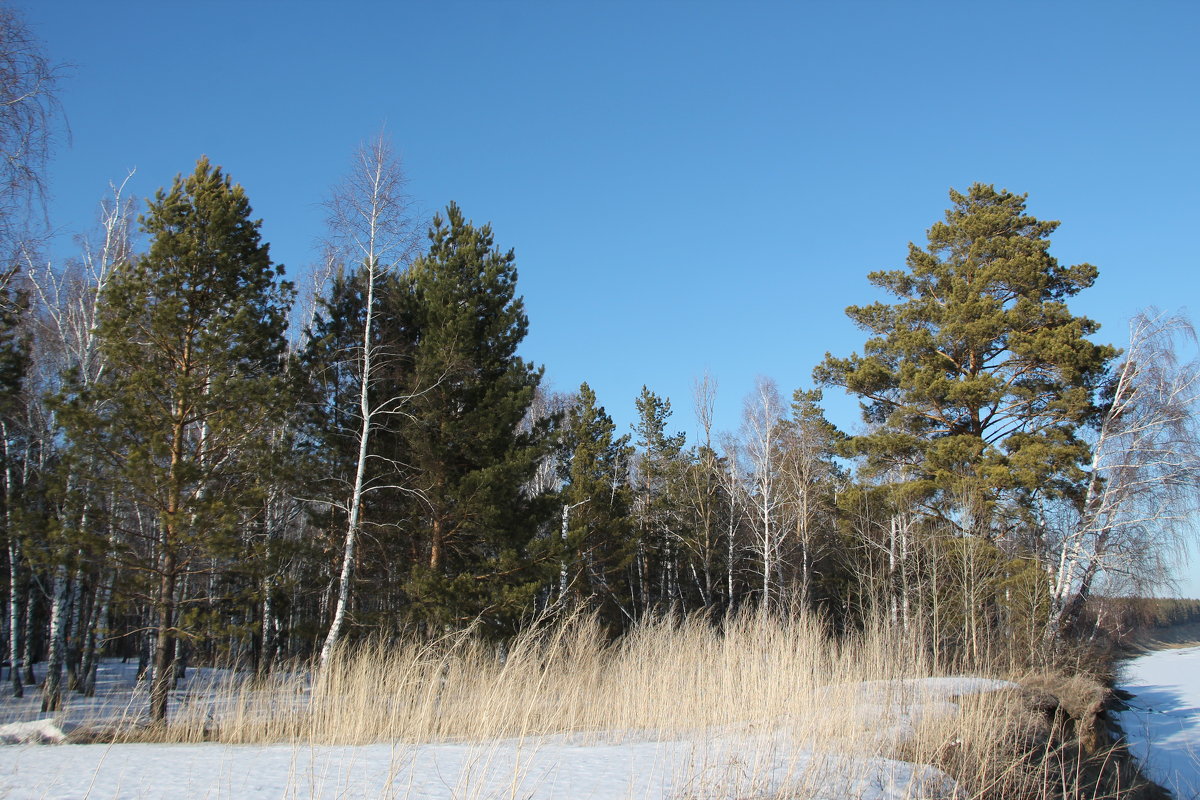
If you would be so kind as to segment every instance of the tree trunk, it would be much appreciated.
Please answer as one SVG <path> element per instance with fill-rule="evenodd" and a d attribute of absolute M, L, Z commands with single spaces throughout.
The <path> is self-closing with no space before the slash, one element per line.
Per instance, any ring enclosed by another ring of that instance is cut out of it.
<path fill-rule="evenodd" d="M 565 604 L 566 595 L 568 583 L 568 576 L 567 555 L 570 505 L 564 503 L 561 516 L 561 527 L 560 536 L 562 551 L 560 559 L 559 592 L 559 600 L 560 604 Z"/>
<path fill-rule="evenodd" d="M 21 616 L 20 611 L 22 602 L 28 602 L 24 595 L 25 587 L 21 580 L 21 541 L 13 523 L 12 507 L 14 499 L 14 479 L 7 423 L 0 420 L 0 435 L 2 439 L 4 466 L 4 508 L 5 530 L 8 540 L 9 574 L 10 586 L 8 615 L 10 632 L 9 646 L 10 678 L 14 697 L 20 698 L 24 696 L 21 674 Z"/>
<path fill-rule="evenodd" d="M 24 696 L 21 674 L 21 646 L 23 638 L 28 638 L 28 634 L 22 637 L 22 603 L 28 604 L 28 599 L 25 595 L 25 584 L 21 581 L 20 569 L 21 557 L 19 541 L 10 528 L 8 548 L 10 567 L 9 573 L 10 583 L 9 606 L 8 610 L 9 614 L 10 638 L 9 642 L 10 678 L 14 697 L 20 698 Z"/>
<path fill-rule="evenodd" d="M 89 623 L 86 649 L 83 660 L 82 673 L 83 684 L 82 689 L 85 696 L 94 697 L 100 650 L 107 632 L 110 603 L 116 571 L 109 570 L 110 575 L 102 579 L 97 590 L 98 596 L 93 604 L 93 612 Z"/>
<path fill-rule="evenodd" d="M 80 660 L 82 656 L 81 641 L 82 630 L 85 624 L 82 589 L 83 579 L 83 568 L 77 568 L 71 585 L 68 603 L 68 622 L 64 653 L 66 676 L 66 686 L 68 691 L 76 691 L 80 690 L 79 675 Z"/>
<path fill-rule="evenodd" d="M 731 613 L 735 608 L 734 585 L 735 553 L 735 543 L 736 523 L 731 503 L 727 537 L 726 591 L 727 595 L 727 613 Z"/>
<path fill-rule="evenodd" d="M 31 686 L 36 684 L 36 678 L 34 670 L 34 628 L 35 602 L 27 589 L 25 595 L 26 600 L 25 605 L 23 630 L 25 634 L 22 649 L 23 653 L 22 662 L 24 666 L 24 683 Z"/>
<path fill-rule="evenodd" d="M 65 565 L 59 565 L 55 571 L 53 583 L 49 646 L 48 650 L 46 675 L 43 686 L 43 697 L 41 707 L 43 713 L 57 712 L 61 707 L 62 673 L 65 644 L 65 633 L 69 587 L 68 573 Z"/>
<path fill-rule="evenodd" d="M 154 658 L 150 699 L 150 716 L 152 722 L 163 723 L 167 720 L 168 697 L 172 679 L 171 661 L 174 651 L 173 623 L 175 607 L 176 564 L 173 549 L 164 546 L 160 559 L 160 580 L 157 604 L 158 621 L 154 649 Z M 164 534 L 165 543 L 173 541 L 173 532 L 168 525 Z"/>

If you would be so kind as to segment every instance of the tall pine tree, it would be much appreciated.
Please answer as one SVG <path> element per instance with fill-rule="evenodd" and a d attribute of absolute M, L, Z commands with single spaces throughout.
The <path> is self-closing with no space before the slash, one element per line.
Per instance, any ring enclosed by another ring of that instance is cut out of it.
<path fill-rule="evenodd" d="M 1093 320 L 1072 314 L 1064 301 L 1092 285 L 1098 271 L 1090 263 L 1063 267 L 1049 252 L 1049 238 L 1059 223 L 1039 220 L 1026 212 L 1026 196 L 975 183 L 965 194 L 951 190 L 952 209 L 929 229 L 926 249 L 910 243 L 906 269 L 870 273 L 871 283 L 897 298 L 895 302 L 848 307 L 847 315 L 870 334 L 862 354 L 840 359 L 829 354 L 813 375 L 821 384 L 841 386 L 860 397 L 869 432 L 852 440 L 856 451 L 866 456 L 869 467 L 903 488 L 903 496 L 943 522 L 988 539 L 1005 533 L 1005 501 L 1019 499 L 1026 505 L 1036 495 L 1080 498 L 1090 449 L 1079 433 L 1096 415 L 1095 394 L 1115 349 L 1088 341 L 1099 327 Z"/>
<path fill-rule="evenodd" d="M 585 382 L 580 388 L 576 402 L 568 409 L 561 431 L 560 477 L 565 484 L 561 493 L 563 521 L 561 536 L 559 592 L 560 603 L 588 603 L 603 610 L 607 622 L 618 624 L 629 617 L 632 604 L 624 574 L 634 549 L 630 516 L 631 492 L 628 480 L 629 465 L 633 454 L 628 435 L 614 438 L 616 426 L 602 406 L 597 405 L 595 392 Z"/>
<path fill-rule="evenodd" d="M 530 606 L 550 567 L 550 557 L 535 558 L 531 549 L 548 522 L 549 499 L 525 491 L 550 445 L 549 419 L 521 428 L 543 373 L 516 354 L 529 326 L 522 299 L 516 294 L 517 273 L 514 254 L 496 249 L 490 224 L 478 227 L 466 219 L 457 205 L 451 203 L 444 217 L 436 216 L 429 232 L 430 249 L 410 269 L 417 343 L 412 355 L 413 384 L 418 388 L 406 408 L 407 460 L 413 469 L 420 500 L 413 503 L 414 522 L 426 535 L 412 583 L 414 610 L 429 625 L 462 625 L 479 618 L 492 629 L 509 629 Z"/>
<path fill-rule="evenodd" d="M 120 554 L 153 575 L 152 601 L 156 613 L 154 670 L 151 694 L 151 719 L 165 720 L 172 657 L 181 622 L 177 605 L 182 578 L 202 571 L 223 548 L 237 541 L 236 533 L 245 510 L 252 505 L 271 424 L 289 401 L 283 367 L 286 321 L 293 292 L 280 278 L 283 269 L 273 264 L 243 189 L 202 157 L 191 176 L 176 178 L 170 190 L 158 192 L 141 224 L 153 242 L 146 257 L 116 269 L 105 290 L 97 322 L 100 350 L 107 366 L 101 379 L 76 391 L 62 409 L 71 443 L 104 469 L 100 477 L 155 518 L 154 541 Z"/>

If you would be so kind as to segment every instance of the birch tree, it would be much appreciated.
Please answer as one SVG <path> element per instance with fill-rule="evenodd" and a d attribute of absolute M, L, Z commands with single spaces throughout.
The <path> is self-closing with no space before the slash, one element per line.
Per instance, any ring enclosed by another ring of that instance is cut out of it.
<path fill-rule="evenodd" d="M 778 585 L 779 555 L 784 532 L 778 520 L 785 501 L 780 473 L 780 455 L 779 440 L 782 434 L 780 423 L 784 416 L 783 403 L 774 380 L 760 376 L 756 380 L 754 390 L 745 398 L 742 427 L 745 453 L 749 468 L 749 478 L 752 489 L 750 501 L 754 532 L 761 564 L 760 609 L 765 615 L 773 608 L 772 587 Z"/>
<path fill-rule="evenodd" d="M 63 119 L 56 89 L 63 68 L 53 63 L 18 11 L 0 5 L 0 254 L 7 259 L 15 259 L 19 251 L 26 249 L 34 229 L 45 224 L 43 205 L 45 194 L 44 168 L 49 158 L 53 141 Z"/>
<path fill-rule="evenodd" d="M 355 264 L 364 297 L 358 321 L 360 338 L 339 364 L 356 392 L 355 409 L 348 420 L 354 451 L 354 458 L 344 498 L 335 503 L 345 515 L 335 606 L 319 659 L 324 667 L 343 635 L 352 594 L 356 554 L 362 529 L 364 495 L 402 480 L 398 469 L 385 470 L 382 480 L 370 481 L 367 462 L 372 458 L 372 439 L 382 424 L 404 411 L 407 396 L 378 396 L 373 389 L 382 370 L 394 368 L 399 353 L 391 352 L 378 336 L 380 287 L 383 281 L 406 268 L 414 255 L 418 240 L 402 166 L 382 135 L 358 148 L 349 177 L 334 193 L 328 204 L 331 237 L 342 264 Z"/>
<path fill-rule="evenodd" d="M 41 393 L 55 394 L 61 391 L 64 377 L 82 392 L 92 387 L 103 377 L 104 367 L 96 332 L 101 299 L 114 270 L 128 264 L 132 256 L 132 202 L 123 192 L 132 172 L 118 185 L 110 185 L 111 195 L 100 203 L 98 225 L 94 233 L 80 238 L 81 256 L 63 269 L 29 263 L 25 271 L 35 307 L 37 359 L 41 364 Z M 59 679 L 65 654 L 67 627 L 65 623 L 68 583 L 72 592 L 79 593 L 85 580 L 84 565 L 88 564 L 96 587 L 112 582 L 103 576 L 113 545 L 99 541 L 104 534 L 95 530 L 100 524 L 100 514 L 94 513 L 95 494 L 87 472 L 88 455 L 74 452 L 70 457 L 58 460 L 65 497 L 60 511 L 61 519 L 58 562 L 52 575 L 49 650 L 43 705 L 48 710 L 58 707 Z M 47 421 L 47 441 L 53 443 L 57 426 L 53 417 Z M 77 638 L 90 637 L 91 631 L 77 630 Z"/>
<path fill-rule="evenodd" d="M 23 582 L 21 577 L 22 545 L 14 523 L 13 505 L 18 502 L 16 477 L 29 466 L 16 464 L 19 442 L 29 437 L 20 435 L 14 412 L 25 365 L 25 349 L 18 328 L 24 320 L 24 295 L 20 292 L 17 264 L 33 250 L 38 230 L 45 230 L 45 169 L 62 116 L 56 89 L 62 68 L 52 63 L 17 9 L 0 5 L 0 257 L 5 265 L 0 271 L 0 377 L 0 403 L 3 407 L 4 519 L 9 559 L 10 595 L 9 601 L 10 651 L 14 693 L 21 694 L 19 660 L 20 613 L 16 607 L 21 601 Z"/>
<path fill-rule="evenodd" d="M 1168 579 L 1174 558 L 1182 551 L 1187 536 L 1193 533 L 1200 500 L 1200 357 L 1180 358 L 1181 349 L 1195 351 L 1197 335 L 1184 317 L 1151 310 L 1137 314 L 1131 321 L 1129 347 L 1113 372 L 1107 391 L 1106 404 L 1095 441 L 1087 489 L 1076 523 L 1052 547 L 1052 615 L 1048 637 L 1060 636 L 1077 618 L 1098 580 L 1105 577 L 1129 589 L 1144 591 Z"/>
<path fill-rule="evenodd" d="M 706 609 L 715 607 L 721 594 L 726 594 L 726 606 L 730 601 L 729 593 L 720 591 L 721 577 L 717 574 L 725 555 L 721 553 L 723 492 L 722 468 L 713 437 L 713 421 L 716 396 L 716 381 L 711 375 L 707 374 L 695 382 L 693 394 L 695 420 L 699 426 L 700 436 L 686 469 L 683 484 L 684 500 L 689 516 L 689 535 L 684 542 L 694 558 L 691 566 L 692 576 L 702 603 Z M 700 566 L 698 575 L 695 566 L 696 560 Z"/>

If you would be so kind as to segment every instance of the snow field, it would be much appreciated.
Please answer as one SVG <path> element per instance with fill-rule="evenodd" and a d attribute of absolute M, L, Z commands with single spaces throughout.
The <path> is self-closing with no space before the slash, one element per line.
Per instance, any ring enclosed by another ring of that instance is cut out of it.
<path fill-rule="evenodd" d="M 613 645 L 586 619 L 520 636 L 501 658 L 494 647 L 466 635 L 437 643 L 388 642 L 347 652 L 313 684 L 299 672 L 261 685 L 221 671 L 195 671 L 171 697 L 172 727 L 150 736 L 163 741 L 97 745 L 24 745 L 0 748 L 0 797 L 186 798 L 468 798 L 686 800 L 771 797 L 947 800 L 962 794 L 949 777 L 931 766 L 948 747 L 993 752 L 997 721 L 1019 706 L 1005 682 L 972 678 L 929 678 L 931 668 L 897 632 L 883 628 L 849 641 L 832 641 L 811 621 L 746 619 L 715 629 L 699 620 L 647 624 Z M 134 738 L 150 735 L 135 724 L 145 705 L 141 687 L 130 684 L 129 665 L 106 664 L 102 695 L 90 701 L 68 695 L 62 724 L 123 724 Z M 0 699 L 3 719 L 37 720 L 35 690 L 23 701 Z"/>
<path fill-rule="evenodd" d="M 592 737 L 548 736 L 485 743 L 381 744 L 358 746 L 120 744 L 11 747 L 0 750 L 0 793 L 7 798 L 248 798 L 403 798 L 413 800 L 452 798 L 504 798 L 601 800 L 690 798 L 695 800 L 787 796 L 827 799 L 900 800 L 907 798 L 952 799 L 960 794 L 953 780 L 935 768 L 892 759 L 835 750 L 798 749 L 793 739 L 798 726 L 777 720 L 770 725 L 748 725 L 651 742 L 626 733 L 614 734 L 611 742 L 599 743 Z M 953 714 L 957 709 L 948 697 L 1005 688 L 1002 682 L 960 678 L 861 685 L 855 714 L 880 733 L 896 740 L 908 738 L 915 718 Z"/>

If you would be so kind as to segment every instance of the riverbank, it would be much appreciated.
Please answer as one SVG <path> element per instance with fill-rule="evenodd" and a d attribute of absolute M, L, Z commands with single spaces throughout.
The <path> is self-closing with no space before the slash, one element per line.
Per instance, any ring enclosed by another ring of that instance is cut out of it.
<path fill-rule="evenodd" d="M 1130 658 L 1156 651 L 1196 647 L 1200 647 L 1200 622 L 1190 622 L 1162 628 L 1150 629 L 1136 637 L 1125 647 Z"/>

